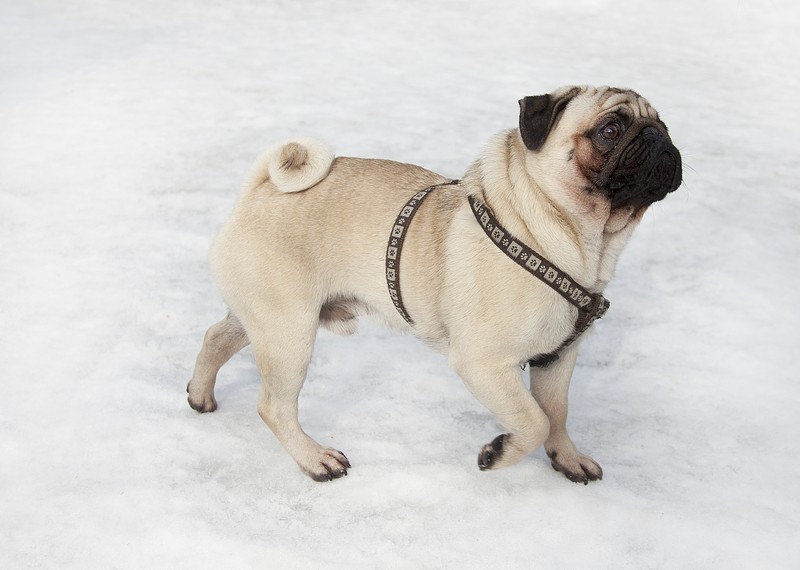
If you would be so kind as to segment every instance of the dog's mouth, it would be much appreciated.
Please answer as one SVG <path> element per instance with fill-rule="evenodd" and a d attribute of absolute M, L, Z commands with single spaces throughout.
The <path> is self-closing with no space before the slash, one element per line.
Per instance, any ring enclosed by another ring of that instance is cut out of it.
<path fill-rule="evenodd" d="M 682 181 L 682 163 L 680 154 L 664 130 L 656 122 L 645 121 L 628 130 L 610 154 L 604 167 L 593 181 L 595 185 L 605 191 L 611 202 L 612 208 L 632 207 L 639 209 L 661 200 L 679 187 Z"/>

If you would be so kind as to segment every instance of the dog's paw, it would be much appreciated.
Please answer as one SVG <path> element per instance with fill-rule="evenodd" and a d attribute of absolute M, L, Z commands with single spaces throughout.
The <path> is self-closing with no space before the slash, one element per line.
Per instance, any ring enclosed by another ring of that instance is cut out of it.
<path fill-rule="evenodd" d="M 217 403 L 213 393 L 209 394 L 193 394 L 191 382 L 187 386 L 186 390 L 189 395 L 187 399 L 190 407 L 200 413 L 212 412 L 217 409 Z"/>
<path fill-rule="evenodd" d="M 504 447 L 509 437 L 509 434 L 502 434 L 498 436 L 491 442 L 483 446 L 478 456 L 478 466 L 481 471 L 492 469 L 502 456 L 503 455 Z"/>
<path fill-rule="evenodd" d="M 323 448 L 315 459 L 310 462 L 308 466 L 300 466 L 314 481 L 321 482 L 329 481 L 348 475 L 348 470 L 351 466 L 346 456 L 339 451 L 329 448 Z"/>
<path fill-rule="evenodd" d="M 602 480 L 603 476 L 603 471 L 600 465 L 594 461 L 591 457 L 578 453 L 570 454 L 559 454 L 555 449 L 547 451 L 547 454 L 550 459 L 553 468 L 564 475 L 571 481 L 587 485 L 589 481 Z"/>

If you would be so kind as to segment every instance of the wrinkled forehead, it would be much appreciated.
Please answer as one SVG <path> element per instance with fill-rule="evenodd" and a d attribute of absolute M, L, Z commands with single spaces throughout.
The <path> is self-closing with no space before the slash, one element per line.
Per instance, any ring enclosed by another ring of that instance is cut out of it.
<path fill-rule="evenodd" d="M 609 88 L 600 88 L 595 95 L 597 102 L 600 111 L 605 112 L 614 110 L 620 107 L 624 107 L 633 112 L 636 117 L 641 117 L 654 119 L 658 119 L 658 113 L 646 99 L 634 91 L 621 89 Z"/>
<path fill-rule="evenodd" d="M 635 117 L 658 119 L 658 113 L 646 99 L 634 91 L 629 89 L 623 89 L 607 87 L 594 88 L 593 96 L 598 106 L 598 112 L 609 112 L 624 107 L 633 113 Z"/>
<path fill-rule="evenodd" d="M 606 86 L 598 87 L 581 87 L 581 93 L 571 101 L 570 107 L 582 108 L 578 115 L 585 118 L 594 117 L 608 113 L 624 110 L 635 118 L 649 118 L 655 120 L 659 119 L 657 112 L 647 100 L 633 90 L 616 88 Z"/>

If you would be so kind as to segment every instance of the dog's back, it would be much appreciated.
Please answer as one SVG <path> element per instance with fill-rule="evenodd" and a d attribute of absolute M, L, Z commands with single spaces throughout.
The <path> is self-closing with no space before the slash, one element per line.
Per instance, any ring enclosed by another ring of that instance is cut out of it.
<path fill-rule="evenodd" d="M 236 315 L 253 311 L 252 303 L 267 298 L 274 304 L 298 303 L 294 310 L 321 310 L 322 324 L 342 333 L 352 332 L 351 327 L 337 328 L 334 322 L 353 313 L 377 313 L 396 321 L 396 312 L 387 295 L 383 266 L 387 240 L 395 217 L 410 196 L 421 189 L 446 180 L 441 176 L 418 166 L 385 160 L 335 157 L 328 147 L 316 141 L 304 139 L 275 146 L 258 161 L 230 217 L 222 227 L 212 246 L 211 263 L 215 281 L 227 303 Z"/>

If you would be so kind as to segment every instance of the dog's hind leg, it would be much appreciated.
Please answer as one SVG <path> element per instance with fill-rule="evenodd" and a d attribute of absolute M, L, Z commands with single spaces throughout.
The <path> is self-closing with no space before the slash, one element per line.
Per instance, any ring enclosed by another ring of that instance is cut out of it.
<path fill-rule="evenodd" d="M 218 407 L 214 394 L 214 389 L 218 371 L 232 356 L 249 344 L 248 337 L 240 322 L 231 312 L 225 318 L 209 328 L 205 335 L 203 345 L 197 357 L 193 375 L 187 387 L 189 405 L 198 412 L 212 412 Z"/>
<path fill-rule="evenodd" d="M 346 457 L 339 451 L 321 446 L 303 431 L 298 418 L 298 398 L 306 376 L 319 323 L 318 312 L 297 311 L 281 314 L 273 309 L 267 317 L 265 312 L 259 312 L 259 321 L 254 327 L 248 326 L 254 354 L 262 380 L 258 406 L 259 415 L 303 471 L 316 481 L 328 481 L 346 475 L 350 464 Z"/>

